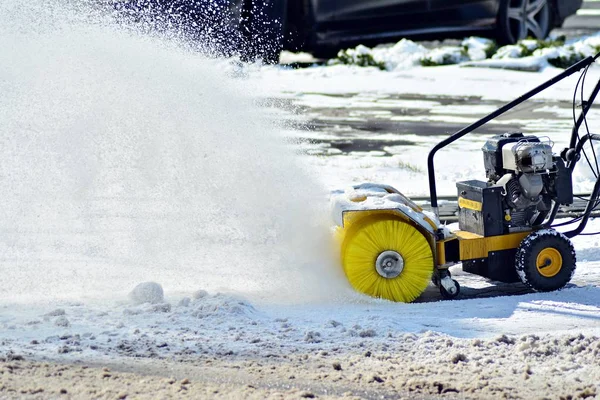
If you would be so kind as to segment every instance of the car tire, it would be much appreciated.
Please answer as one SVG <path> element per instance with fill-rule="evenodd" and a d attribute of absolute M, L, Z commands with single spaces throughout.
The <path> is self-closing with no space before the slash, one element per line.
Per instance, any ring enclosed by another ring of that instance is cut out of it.
<path fill-rule="evenodd" d="M 500 44 L 514 44 L 520 40 L 530 37 L 540 40 L 546 39 L 552 27 L 552 13 L 550 0 L 501 0 L 497 20 L 497 37 Z"/>

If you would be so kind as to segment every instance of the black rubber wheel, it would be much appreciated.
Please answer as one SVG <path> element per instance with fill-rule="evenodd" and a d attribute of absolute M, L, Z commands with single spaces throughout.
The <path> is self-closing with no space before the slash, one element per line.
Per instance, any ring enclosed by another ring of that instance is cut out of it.
<path fill-rule="evenodd" d="M 439 284 L 439 288 L 440 292 L 441 295 L 444 299 L 449 300 L 456 298 L 460 293 L 460 285 L 457 281 L 453 279 L 452 281 L 453 281 L 457 290 L 454 294 L 449 293 L 444 287 L 443 285 Z"/>
<path fill-rule="evenodd" d="M 571 241 L 564 235 L 552 229 L 545 229 L 529 234 L 521 243 L 516 254 L 515 264 L 517 272 L 522 282 L 536 291 L 551 291 L 561 289 L 569 282 L 575 271 L 576 265 L 576 255 Z"/>
<path fill-rule="evenodd" d="M 500 4 L 497 20 L 497 31 L 498 41 L 502 44 L 513 44 L 522 39 L 530 37 L 541 40 L 545 39 L 548 35 L 552 27 L 552 15 L 551 11 L 550 0 L 502 0 Z"/>

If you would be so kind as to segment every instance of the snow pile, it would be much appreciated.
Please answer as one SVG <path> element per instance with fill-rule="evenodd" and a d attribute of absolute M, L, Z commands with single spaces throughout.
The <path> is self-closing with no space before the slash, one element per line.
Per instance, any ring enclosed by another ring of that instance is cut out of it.
<path fill-rule="evenodd" d="M 493 54 L 496 49 L 496 43 L 489 39 L 477 37 L 470 37 L 463 40 L 460 46 L 446 46 L 432 49 L 420 59 L 421 66 L 433 66 L 459 64 L 469 61 L 478 61 L 487 59 Z"/>
<path fill-rule="evenodd" d="M 432 50 L 420 59 L 420 64 L 424 66 L 434 66 L 458 64 L 469 60 L 469 55 L 465 49 L 460 47 L 440 47 Z"/>
<path fill-rule="evenodd" d="M 153 282 L 144 282 L 139 284 L 129 293 L 129 297 L 131 301 L 135 304 L 152 303 L 150 304 L 162 303 L 164 300 L 164 295 L 162 286 L 160 284 Z"/>
<path fill-rule="evenodd" d="M 329 61 L 327 65 L 337 65 L 342 64 L 362 66 L 362 67 L 371 66 L 384 70 L 400 70 L 410 68 L 419 64 L 420 59 L 429 51 L 426 48 L 410 40 L 403 39 L 393 46 L 369 48 L 363 45 L 360 45 L 353 49 L 341 50 L 338 54 L 336 58 Z"/>
<path fill-rule="evenodd" d="M 495 44 L 492 40 L 478 37 L 470 37 L 463 40 L 460 46 L 446 46 L 438 48 L 429 49 L 408 39 L 403 39 L 392 46 L 380 46 L 373 48 L 369 48 L 363 45 L 340 51 L 335 59 L 329 60 L 328 65 L 354 65 L 364 67 L 376 67 L 382 70 L 394 71 L 408 69 L 419 65 L 428 66 L 456 64 L 471 60 L 481 60 L 489 57 L 495 49 Z"/>
<path fill-rule="evenodd" d="M 538 71 L 549 65 L 560 68 L 565 68 L 586 57 L 596 55 L 600 50 L 600 33 L 565 42 L 564 38 L 560 38 L 544 40 L 528 39 L 521 40 L 514 45 L 509 45 L 498 48 L 493 40 L 476 37 L 465 38 L 459 46 L 449 46 L 445 45 L 429 49 L 417 43 L 404 39 L 392 46 L 379 46 L 372 49 L 362 45 L 355 48 L 340 51 L 335 59 L 329 61 L 328 65 L 338 65 L 342 64 L 366 67 L 370 66 L 389 71 L 409 69 L 418 66 L 431 66 L 461 64 L 471 67 L 475 66 L 532 71 Z"/>
<path fill-rule="evenodd" d="M 385 66 L 387 70 L 402 70 L 417 65 L 422 56 L 427 52 L 427 49 L 421 45 L 407 39 L 403 39 L 390 47 L 383 47 L 380 49 L 376 49 L 376 57 L 384 60 Z"/>
<path fill-rule="evenodd" d="M 392 46 L 380 46 L 373 48 L 369 48 L 363 45 L 340 51 L 335 59 L 329 60 L 328 65 L 338 65 L 342 64 L 366 67 L 370 66 L 389 71 L 408 69 L 419 65 L 430 66 L 456 64 L 471 60 L 475 61 L 485 59 L 492 55 L 497 45 L 491 40 L 477 37 L 470 37 L 463 40 L 459 46 L 445 46 L 431 49 L 407 39 L 403 39 Z"/>
<path fill-rule="evenodd" d="M 514 69 L 528 71 L 537 71 L 546 66 L 553 60 L 560 55 L 569 53 L 564 49 L 564 40 L 550 40 L 546 41 L 531 39 L 522 39 L 517 44 L 504 46 L 498 49 L 491 59 L 479 64 L 481 66 L 485 66 L 493 68 L 499 68 Z M 562 68 L 569 66 L 573 63 L 570 63 Z"/>
<path fill-rule="evenodd" d="M 589 56 L 594 56 L 600 52 L 600 35 L 595 35 L 563 46 L 555 49 L 547 48 L 534 52 L 541 56 L 546 58 L 551 65 L 561 68 L 565 68 Z"/>
<path fill-rule="evenodd" d="M 496 45 L 494 41 L 489 39 L 477 37 L 470 37 L 462 40 L 462 46 L 467 52 L 469 59 L 475 61 L 483 60 L 492 56 L 496 50 Z"/>
<path fill-rule="evenodd" d="M 343 50 L 339 52 L 337 58 L 329 62 L 329 65 L 345 64 L 354 65 L 361 67 L 376 67 L 383 70 L 386 69 L 385 62 L 377 60 L 373 54 L 371 49 L 363 45 L 360 45 L 353 49 Z"/>
<path fill-rule="evenodd" d="M 491 59 L 478 64 L 480 66 L 534 71 L 538 71 L 549 65 L 560 68 L 566 68 L 583 59 L 589 56 L 595 56 L 600 50 L 600 35 L 594 35 L 565 42 L 563 38 L 544 40 L 524 39 L 513 45 L 509 45 L 499 48 Z"/>
<path fill-rule="evenodd" d="M 255 308 L 247 301 L 240 298 L 222 294 L 217 294 L 213 296 L 206 296 L 202 298 L 194 300 L 190 306 L 192 310 L 191 315 L 197 318 L 214 318 L 227 319 L 231 317 L 235 318 L 242 317 L 251 318 L 256 312 Z"/>
<path fill-rule="evenodd" d="M 595 56 L 600 50 L 600 33 L 595 35 L 583 38 L 580 40 L 573 41 L 572 43 L 568 44 L 574 51 L 581 54 L 585 56 Z"/>

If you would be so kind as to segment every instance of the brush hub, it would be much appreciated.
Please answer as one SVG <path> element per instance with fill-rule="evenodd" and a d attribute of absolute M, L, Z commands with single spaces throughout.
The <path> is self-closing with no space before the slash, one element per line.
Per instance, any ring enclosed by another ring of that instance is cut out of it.
<path fill-rule="evenodd" d="M 379 275 L 385 278 L 390 279 L 395 278 L 400 275 L 404 267 L 404 261 L 401 255 L 398 252 L 391 250 L 380 253 L 376 260 L 375 266 L 377 271 Z"/>

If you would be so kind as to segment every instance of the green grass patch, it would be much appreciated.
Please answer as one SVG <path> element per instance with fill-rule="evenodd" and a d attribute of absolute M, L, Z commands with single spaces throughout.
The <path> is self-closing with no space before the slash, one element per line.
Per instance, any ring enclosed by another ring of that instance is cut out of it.
<path fill-rule="evenodd" d="M 563 49 L 562 53 L 555 57 L 548 57 L 547 59 L 548 63 L 555 67 L 565 69 L 582 60 L 586 58 L 587 55 L 575 50 L 572 46 L 570 46 L 564 49 Z M 600 52 L 600 45 L 596 46 L 590 46 L 594 55 Z"/>
<path fill-rule="evenodd" d="M 518 42 L 517 45 L 521 47 L 522 52 L 520 57 L 527 57 L 532 55 L 537 50 L 548 48 L 555 48 L 564 46 L 565 40 L 565 36 L 560 37 L 555 39 L 549 40 L 539 40 L 531 38 L 525 39 Z"/>
<path fill-rule="evenodd" d="M 362 67 L 375 67 L 381 70 L 386 70 L 386 64 L 381 61 L 377 61 L 370 52 L 363 51 L 359 51 L 354 49 L 349 49 L 345 50 L 338 51 L 337 57 L 333 60 L 332 64 L 356 65 Z"/>
<path fill-rule="evenodd" d="M 407 170 L 416 173 L 420 173 L 424 171 L 419 167 L 413 164 L 400 160 L 399 162 L 398 160 L 398 167 L 401 169 Z"/>
<path fill-rule="evenodd" d="M 419 60 L 420 64 L 426 67 L 447 65 L 451 65 L 460 63 L 468 60 L 469 59 L 467 51 L 463 48 L 457 47 L 455 48 L 442 48 L 433 50 Z"/>

